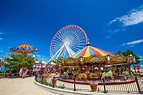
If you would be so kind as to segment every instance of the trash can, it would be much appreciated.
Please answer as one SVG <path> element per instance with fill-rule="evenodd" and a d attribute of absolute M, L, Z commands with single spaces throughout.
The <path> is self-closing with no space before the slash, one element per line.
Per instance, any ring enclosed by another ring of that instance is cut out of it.
<path fill-rule="evenodd" d="M 92 83 L 92 85 L 90 82 L 91 91 L 97 91 L 97 84 Z"/>

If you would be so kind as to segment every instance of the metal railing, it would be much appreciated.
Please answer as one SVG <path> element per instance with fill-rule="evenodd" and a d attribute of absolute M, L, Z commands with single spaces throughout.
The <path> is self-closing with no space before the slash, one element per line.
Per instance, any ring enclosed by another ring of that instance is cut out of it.
<path fill-rule="evenodd" d="M 110 85 L 106 85 L 106 82 L 108 82 L 108 80 L 105 80 L 105 88 L 104 85 L 97 85 L 97 91 L 102 92 L 106 92 L 104 91 L 111 92 L 125 92 L 129 93 L 134 92 L 138 93 L 137 92 L 141 93 L 142 93 L 143 89 L 143 78 L 137 78 L 138 84 L 140 88 L 140 91 L 142 92 L 139 92 L 139 90 L 137 86 L 136 82 L 124 84 L 118 84 Z M 77 82 L 76 78 L 74 78 L 73 83 L 69 83 L 60 81 L 57 79 L 60 77 L 49 77 L 45 79 L 48 80 L 46 85 L 48 85 L 52 87 L 60 88 L 74 91 L 91 91 L 90 85 L 76 84 L 76 80 Z M 42 75 L 38 74 L 40 75 L 35 76 L 35 79 L 36 81 L 41 83 L 44 84 L 43 81 L 45 81 L 43 74 Z M 127 80 L 111 80 L 115 82 L 118 81 L 118 82 L 121 81 L 129 81 Z M 85 82 L 84 80 L 81 82 Z M 99 81 L 102 82 L 104 81 Z M 66 80 L 68 80 L 67 78 Z"/>

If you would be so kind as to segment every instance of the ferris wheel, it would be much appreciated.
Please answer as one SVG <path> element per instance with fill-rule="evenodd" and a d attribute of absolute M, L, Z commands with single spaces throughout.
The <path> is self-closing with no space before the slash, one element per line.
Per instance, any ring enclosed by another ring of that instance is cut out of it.
<path fill-rule="evenodd" d="M 60 57 L 65 57 L 63 58 L 71 57 L 76 52 L 81 49 L 85 47 L 88 42 L 88 38 L 84 30 L 80 27 L 76 25 L 68 25 L 64 27 L 59 30 L 54 36 L 50 45 L 50 53 L 51 59 L 49 61 L 57 59 Z"/>

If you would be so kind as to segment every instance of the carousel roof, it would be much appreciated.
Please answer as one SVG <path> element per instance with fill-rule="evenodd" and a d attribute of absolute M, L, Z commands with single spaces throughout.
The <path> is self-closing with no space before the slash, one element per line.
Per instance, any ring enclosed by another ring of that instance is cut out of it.
<path fill-rule="evenodd" d="M 89 44 L 86 46 L 86 47 L 81 50 L 80 50 L 71 57 L 73 58 L 86 57 L 88 57 L 92 55 L 105 56 L 108 54 L 108 55 L 113 56 L 115 55 L 107 51 L 100 49 L 96 47 L 94 47 Z"/>

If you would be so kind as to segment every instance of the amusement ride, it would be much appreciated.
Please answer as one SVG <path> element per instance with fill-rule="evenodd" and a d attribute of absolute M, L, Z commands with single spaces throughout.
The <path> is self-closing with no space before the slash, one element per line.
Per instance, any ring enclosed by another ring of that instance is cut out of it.
<path fill-rule="evenodd" d="M 50 48 L 50 52 L 51 58 L 49 61 L 49 62 L 52 60 L 56 60 L 56 64 L 60 66 L 59 71 L 60 69 L 60 80 L 65 81 L 65 78 L 67 82 L 68 80 L 76 78 L 76 80 L 100 80 L 104 78 L 105 79 L 106 78 L 110 80 L 117 79 L 126 80 L 130 78 L 131 79 L 134 77 L 132 72 L 130 69 L 130 65 L 134 63 L 133 60 L 134 58 L 131 56 L 125 56 L 121 54 L 117 54 L 115 55 L 110 52 L 107 51 L 100 48 L 95 47 L 90 44 L 87 36 L 85 31 L 80 27 L 75 25 L 67 25 L 59 30 L 54 36 L 51 43 Z M 59 57 L 63 57 L 62 59 L 58 59 Z"/>
<path fill-rule="evenodd" d="M 34 48 L 28 44 L 23 44 L 17 47 L 11 48 L 10 47 L 10 51 L 13 52 L 21 53 L 27 56 L 28 54 L 33 52 L 37 52 L 39 50 L 36 48 Z"/>
<path fill-rule="evenodd" d="M 58 59 L 58 57 L 62 57 L 67 58 L 72 56 L 76 52 L 86 46 L 87 41 L 88 43 L 88 38 L 84 30 L 80 27 L 76 25 L 68 25 L 64 27 L 59 30 L 54 36 L 51 43 L 50 48 L 50 53 L 51 59 L 49 61 Z"/>

